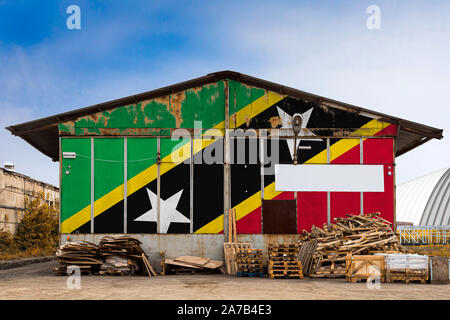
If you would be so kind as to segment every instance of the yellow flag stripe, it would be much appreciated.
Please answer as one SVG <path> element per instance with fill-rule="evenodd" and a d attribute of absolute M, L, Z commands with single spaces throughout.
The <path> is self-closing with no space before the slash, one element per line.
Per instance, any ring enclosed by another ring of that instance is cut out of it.
<path fill-rule="evenodd" d="M 246 216 L 262 205 L 261 204 L 261 192 L 259 191 L 234 207 L 236 210 L 236 219 L 237 221 Z M 360 143 L 360 139 L 354 139 L 344 138 L 330 146 L 330 162 L 334 160 L 343 154 L 349 151 Z M 359 129 L 353 132 L 350 136 L 367 136 L 374 135 L 390 125 L 389 123 L 381 122 L 375 119 L 370 121 Z M 222 215 L 196 231 L 195 233 L 220 233 L 223 229 L 224 214 Z M 264 188 L 264 200 L 271 200 L 283 192 L 275 191 L 275 181 Z M 327 163 L 327 150 L 325 149 L 315 156 L 306 161 L 304 164 L 312 164 Z M 367 138 L 362 139 L 366 140 Z"/>
<path fill-rule="evenodd" d="M 285 97 L 285 95 L 281 95 L 269 91 L 263 96 L 257 99 L 237 112 L 236 113 L 236 125 L 241 126 L 247 121 L 249 114 L 253 117 L 265 110 Z M 122 184 L 94 202 L 94 218 L 124 199 L 124 185 Z M 127 181 L 127 195 L 130 195 L 157 178 L 157 164 L 154 164 Z M 61 223 L 61 233 L 70 233 L 89 221 L 91 216 L 91 206 L 90 204 Z M 162 175 L 173 168 L 181 162 L 189 158 L 190 154 L 191 143 L 189 142 L 162 159 L 161 161 L 168 164 L 160 167 L 160 174 Z M 215 141 L 209 138 L 194 141 L 193 151 L 194 155 Z M 223 130 L 225 122 L 223 121 L 212 129 L 206 131 L 202 136 L 215 135 L 223 135 Z M 177 159 L 177 163 L 173 163 L 172 159 L 172 155 Z"/>

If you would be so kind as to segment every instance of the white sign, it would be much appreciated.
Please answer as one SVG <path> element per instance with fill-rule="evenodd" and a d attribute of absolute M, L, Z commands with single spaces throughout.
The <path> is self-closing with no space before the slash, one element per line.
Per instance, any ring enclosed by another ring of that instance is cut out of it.
<path fill-rule="evenodd" d="M 328 164 L 324 165 L 313 164 L 307 165 L 299 165 L 275 164 L 275 191 L 317 191 L 360 192 L 384 192 L 384 180 L 383 165 L 332 165 Z"/>

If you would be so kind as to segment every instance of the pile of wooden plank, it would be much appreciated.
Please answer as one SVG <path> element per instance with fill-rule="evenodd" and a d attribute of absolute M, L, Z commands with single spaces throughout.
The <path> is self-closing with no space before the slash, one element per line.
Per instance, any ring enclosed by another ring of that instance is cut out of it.
<path fill-rule="evenodd" d="M 391 228 L 391 223 L 379 217 L 379 212 L 374 214 L 358 215 L 349 215 L 345 218 L 334 218 L 335 223 L 328 226 L 324 224 L 323 228 L 318 228 L 313 226 L 310 232 L 303 230 L 303 241 L 317 240 L 317 247 L 312 259 L 312 264 L 310 272 L 311 277 L 346 277 L 345 259 L 347 254 L 356 255 L 372 255 L 376 253 L 392 253 L 409 252 L 406 248 L 401 245 Z"/>
<path fill-rule="evenodd" d="M 137 274 L 138 272 L 146 274 L 150 276 L 156 276 L 156 273 L 148 262 L 148 259 L 141 247 L 141 242 L 136 238 L 129 236 L 105 236 L 99 241 L 98 250 L 99 257 L 106 261 L 101 265 L 99 274 L 116 275 L 130 275 Z"/>
<path fill-rule="evenodd" d="M 222 273 L 223 261 L 213 260 L 209 258 L 193 256 L 181 256 L 174 259 L 165 258 L 165 273 L 184 274 L 201 274 L 218 273 Z"/>
<path fill-rule="evenodd" d="M 299 251 L 300 243 L 282 243 L 280 244 L 269 244 L 268 251 L 268 270 L 269 278 L 299 278 L 299 279 L 303 278 L 302 265 L 298 258 L 299 256 Z"/>
<path fill-rule="evenodd" d="M 52 270 L 59 275 L 67 275 L 67 267 L 70 266 L 75 265 L 79 267 L 82 274 L 90 274 L 96 272 L 103 261 L 97 257 L 97 246 L 94 244 L 84 241 L 82 243 L 68 242 L 59 247 L 56 253 L 57 258 L 59 265 Z"/>
<path fill-rule="evenodd" d="M 71 242 L 67 242 L 60 247 L 56 253 L 60 265 L 56 267 L 52 270 L 60 275 L 67 275 L 67 266 L 73 265 L 78 266 L 81 270 L 81 274 L 124 275 L 131 275 L 139 273 L 145 273 L 151 276 L 156 274 L 149 262 L 147 257 L 141 247 L 141 243 L 138 239 L 128 236 L 105 236 L 100 241 L 98 246 L 92 243 L 85 241 L 79 243 Z"/>
<path fill-rule="evenodd" d="M 262 249 L 246 248 L 236 248 L 237 276 L 242 277 L 263 277 Z"/>
<path fill-rule="evenodd" d="M 104 258 L 108 256 L 119 256 L 128 258 L 132 258 L 141 260 L 143 251 L 141 247 L 141 242 L 137 239 L 133 237 L 129 236 L 104 236 L 99 242 L 98 248 L 98 252 L 100 257 Z"/>

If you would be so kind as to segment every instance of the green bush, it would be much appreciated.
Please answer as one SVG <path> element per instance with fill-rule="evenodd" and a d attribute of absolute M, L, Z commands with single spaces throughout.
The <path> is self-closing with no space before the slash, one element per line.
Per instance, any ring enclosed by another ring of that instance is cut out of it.
<path fill-rule="evenodd" d="M 27 198 L 25 200 L 25 212 L 19 224 L 14 238 L 15 246 L 20 250 L 25 250 L 33 248 L 44 250 L 44 251 L 55 250 L 58 245 L 58 215 L 57 206 L 50 206 L 44 199 L 43 194 L 41 194 L 33 199 Z"/>

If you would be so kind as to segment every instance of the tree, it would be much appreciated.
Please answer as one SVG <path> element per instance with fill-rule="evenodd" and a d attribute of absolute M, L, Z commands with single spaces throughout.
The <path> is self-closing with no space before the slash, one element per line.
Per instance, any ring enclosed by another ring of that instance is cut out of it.
<path fill-rule="evenodd" d="M 54 250 L 58 245 L 58 205 L 49 205 L 45 199 L 44 194 L 41 193 L 31 198 L 27 197 L 25 199 L 25 210 L 24 215 L 19 224 L 14 238 L 18 249 L 25 250 L 31 248 L 38 248 L 45 251 Z"/>

